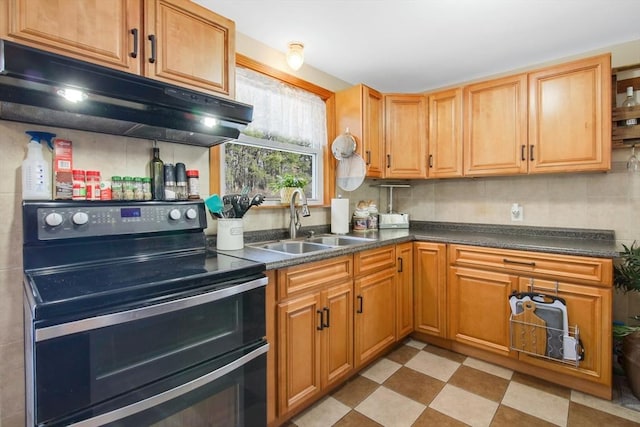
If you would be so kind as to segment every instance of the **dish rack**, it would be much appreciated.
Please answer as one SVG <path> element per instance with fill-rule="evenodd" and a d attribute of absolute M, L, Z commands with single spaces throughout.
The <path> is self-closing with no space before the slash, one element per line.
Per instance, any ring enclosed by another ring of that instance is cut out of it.
<path fill-rule="evenodd" d="M 580 363 L 584 358 L 585 352 L 580 339 L 580 332 L 578 326 L 568 326 L 567 330 L 531 323 L 516 319 L 511 314 L 510 321 L 510 349 L 532 356 L 571 365 L 578 367 Z"/>

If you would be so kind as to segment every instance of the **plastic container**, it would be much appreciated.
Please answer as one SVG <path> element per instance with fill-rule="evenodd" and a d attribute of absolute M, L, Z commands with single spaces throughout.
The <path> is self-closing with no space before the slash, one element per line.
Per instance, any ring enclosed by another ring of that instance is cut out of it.
<path fill-rule="evenodd" d="M 143 177 L 142 179 L 143 195 L 143 199 L 147 201 L 152 199 L 153 198 L 152 191 L 152 179 L 149 177 Z"/>
<path fill-rule="evenodd" d="M 134 200 L 140 201 L 144 200 L 144 196 L 143 187 L 142 177 L 135 177 L 133 178 L 134 184 Z"/>
<path fill-rule="evenodd" d="M 73 170 L 72 173 L 73 178 L 72 189 L 72 200 L 86 200 L 86 194 L 85 171 L 83 170 Z"/>
<path fill-rule="evenodd" d="M 123 200 L 131 201 L 134 200 L 135 196 L 135 188 L 133 178 L 134 177 L 126 176 L 124 177 L 123 178 Z"/>
<path fill-rule="evenodd" d="M 186 173 L 188 181 L 188 199 L 200 199 L 199 190 L 199 170 L 187 170 Z"/>
<path fill-rule="evenodd" d="M 100 189 L 101 177 L 99 171 L 91 171 L 87 170 L 85 175 L 86 187 L 86 200 L 91 201 L 96 201 L 100 200 Z"/>
<path fill-rule="evenodd" d="M 101 181 L 100 184 L 100 200 L 112 200 L 112 185 L 111 181 Z"/>
<path fill-rule="evenodd" d="M 123 194 L 123 181 L 122 177 L 118 176 L 112 176 L 111 179 L 111 192 L 112 200 L 123 200 L 124 195 Z"/>
<path fill-rule="evenodd" d="M 31 139 L 27 146 L 27 155 L 22 164 L 22 198 L 25 200 L 50 200 L 52 195 L 51 182 L 51 174 L 49 164 L 43 158 L 41 140 L 45 140 L 52 147 L 51 139 L 57 135 L 47 132 L 27 131 L 26 133 L 30 135 Z"/>

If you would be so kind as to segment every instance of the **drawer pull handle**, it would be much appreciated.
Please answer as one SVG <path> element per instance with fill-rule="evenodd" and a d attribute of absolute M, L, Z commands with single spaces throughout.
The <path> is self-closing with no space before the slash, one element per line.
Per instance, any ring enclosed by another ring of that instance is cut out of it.
<path fill-rule="evenodd" d="M 534 267 L 536 266 L 536 263 L 532 261 L 531 262 L 519 261 L 512 260 L 505 258 L 503 258 L 503 263 L 508 264 L 513 264 L 524 265 Z"/>
<path fill-rule="evenodd" d="M 324 326 L 324 324 L 323 311 L 318 309 L 317 312 L 318 315 L 319 313 L 319 326 L 317 326 L 317 330 L 323 330 Z"/>
<path fill-rule="evenodd" d="M 402 257 L 398 257 L 398 268 L 397 272 L 399 272 L 399 273 L 403 272 L 403 259 Z"/>
<path fill-rule="evenodd" d="M 359 304 L 359 309 L 358 307 L 357 313 L 363 313 L 363 297 L 360 295 L 357 296 L 357 297 Z"/>
<path fill-rule="evenodd" d="M 329 308 L 325 307 L 324 306 L 323 310 L 326 314 L 326 321 L 323 325 L 324 328 L 329 328 L 330 326 L 330 312 Z"/>

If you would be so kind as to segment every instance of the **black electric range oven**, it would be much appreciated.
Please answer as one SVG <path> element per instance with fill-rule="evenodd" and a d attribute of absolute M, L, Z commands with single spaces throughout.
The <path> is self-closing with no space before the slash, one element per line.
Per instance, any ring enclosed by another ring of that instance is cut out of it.
<path fill-rule="evenodd" d="M 46 202 L 24 201 L 23 206 L 23 235 L 26 391 L 28 426 L 238 426 L 266 425 L 266 354 L 269 345 L 265 340 L 265 265 L 206 251 L 206 212 L 202 202 Z"/>

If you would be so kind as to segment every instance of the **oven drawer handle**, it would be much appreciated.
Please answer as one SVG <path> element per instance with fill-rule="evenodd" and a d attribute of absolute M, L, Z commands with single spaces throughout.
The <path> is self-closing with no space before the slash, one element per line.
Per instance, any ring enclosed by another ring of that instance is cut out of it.
<path fill-rule="evenodd" d="M 267 285 L 268 280 L 265 276 L 257 279 L 202 294 L 126 311 L 93 317 L 43 328 L 35 330 L 35 341 L 38 342 L 59 337 L 119 324 L 151 317 L 201 305 L 246 292 Z"/>
<path fill-rule="evenodd" d="M 232 362 L 198 378 L 169 390 L 132 404 L 71 425 L 71 426 L 82 427 L 97 426 L 116 421 L 162 404 L 172 399 L 179 397 L 196 389 L 210 383 L 239 368 L 265 353 L 269 350 L 269 344 L 265 343 L 264 345 L 254 350 Z"/>

